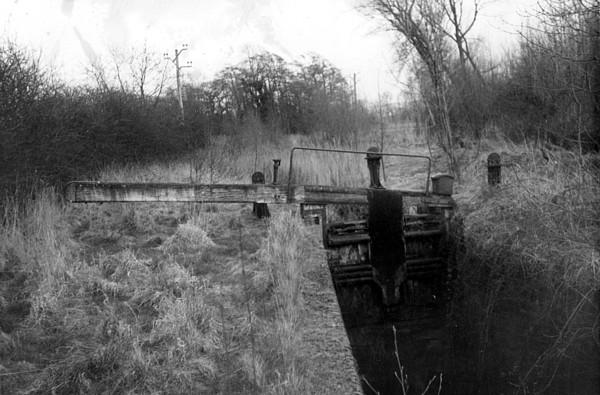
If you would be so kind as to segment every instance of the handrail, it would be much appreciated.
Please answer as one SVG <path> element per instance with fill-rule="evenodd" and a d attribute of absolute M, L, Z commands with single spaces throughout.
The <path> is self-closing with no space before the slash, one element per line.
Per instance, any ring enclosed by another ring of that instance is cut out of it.
<path fill-rule="evenodd" d="M 336 149 L 316 148 L 306 147 L 292 147 L 290 154 L 290 160 L 288 176 L 288 196 L 290 196 L 292 183 L 291 185 L 293 170 L 293 161 L 294 151 L 299 150 L 306 151 L 329 152 L 341 153 L 364 154 L 368 154 L 372 155 L 376 153 L 373 152 L 363 151 L 348 150 Z M 383 156 L 405 157 L 425 159 L 428 161 L 428 166 L 426 183 L 425 194 L 429 196 L 429 181 L 431 173 L 431 159 L 429 156 L 409 154 L 397 153 L 386 153 L 378 152 L 375 154 Z"/>

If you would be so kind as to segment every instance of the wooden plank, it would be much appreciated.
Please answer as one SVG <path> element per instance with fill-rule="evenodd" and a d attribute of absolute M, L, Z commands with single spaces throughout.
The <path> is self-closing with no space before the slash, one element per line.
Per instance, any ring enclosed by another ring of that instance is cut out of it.
<path fill-rule="evenodd" d="M 288 193 L 288 185 L 238 184 L 195 184 L 173 183 L 119 183 L 84 181 L 78 181 L 67 184 L 66 195 L 67 200 L 73 203 L 124 202 L 194 202 L 217 203 L 266 203 L 270 204 L 293 203 L 322 204 L 367 204 L 367 188 L 356 188 L 312 185 L 306 186 L 291 185 Z M 405 196 L 425 196 L 424 192 L 408 191 L 398 191 Z"/>
<path fill-rule="evenodd" d="M 369 235 L 365 233 L 355 233 L 357 234 L 337 235 L 328 235 L 327 246 L 329 247 L 333 247 L 349 245 L 359 243 L 371 241 Z"/>
<path fill-rule="evenodd" d="M 304 188 L 304 194 L 302 202 L 309 204 L 367 204 L 367 192 L 369 188 L 357 188 L 332 186 L 310 185 L 306 185 Z M 420 197 L 426 196 L 425 192 L 408 190 L 398 190 L 403 196 Z M 295 198 L 299 199 L 301 197 L 294 194 Z"/>
<path fill-rule="evenodd" d="M 251 185 L 237 184 L 214 184 L 210 185 L 198 184 L 158 183 L 111 183 L 89 182 L 74 182 L 67 185 L 66 194 L 67 200 L 74 203 L 109 202 L 187 202 L 226 203 L 248 203 L 252 202 L 265 203 L 287 203 L 287 186 L 255 184 Z"/>
<path fill-rule="evenodd" d="M 441 195 L 432 194 L 424 198 L 423 203 L 429 206 L 434 207 L 454 207 L 455 203 L 451 196 Z"/>
<path fill-rule="evenodd" d="M 361 264 L 357 265 L 350 265 L 336 266 L 331 269 L 336 273 L 350 272 L 363 271 L 372 271 L 372 266 L 369 264 Z"/>
<path fill-rule="evenodd" d="M 303 203 L 314 204 L 367 204 L 367 188 L 360 188 L 338 187 L 314 185 L 305 185 L 304 190 Z"/>
<path fill-rule="evenodd" d="M 407 238 L 426 237 L 439 236 L 444 234 L 441 230 L 423 230 L 421 231 L 413 231 L 405 232 L 404 234 L 406 239 Z"/>

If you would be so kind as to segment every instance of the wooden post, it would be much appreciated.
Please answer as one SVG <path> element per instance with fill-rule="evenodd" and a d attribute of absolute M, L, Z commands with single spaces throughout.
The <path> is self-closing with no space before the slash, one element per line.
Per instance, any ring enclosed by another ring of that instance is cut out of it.
<path fill-rule="evenodd" d="M 381 161 L 382 155 L 378 152 L 380 152 L 378 147 L 370 147 L 367 151 L 367 155 L 366 159 L 369 170 L 370 176 L 370 188 L 383 188 L 380 181 L 379 174 L 379 170 L 381 166 Z"/>
<path fill-rule="evenodd" d="M 501 183 L 501 159 L 499 154 L 495 153 L 491 153 L 488 157 L 487 161 L 488 173 L 488 184 L 491 186 L 495 186 Z"/>
<path fill-rule="evenodd" d="M 259 218 L 263 218 L 270 217 L 270 213 L 268 209 L 267 203 L 263 203 L 253 202 L 253 213 Z M 252 179 L 252 184 L 265 184 L 265 178 L 263 172 L 256 172 L 252 174 L 251 181 Z"/>

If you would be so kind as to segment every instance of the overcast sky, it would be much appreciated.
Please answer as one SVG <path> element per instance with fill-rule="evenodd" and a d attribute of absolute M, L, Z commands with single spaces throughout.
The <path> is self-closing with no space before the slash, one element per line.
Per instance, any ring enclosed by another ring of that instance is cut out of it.
<path fill-rule="evenodd" d="M 309 53 L 319 54 L 340 68 L 349 81 L 357 73 L 357 87 L 359 98 L 377 100 L 378 91 L 389 92 L 395 98 L 403 87 L 398 82 L 398 66 L 393 54 L 393 36 L 357 10 L 358 0 L 86 0 L 0 0 L 0 20 L 2 35 L 41 52 L 43 61 L 54 66 L 64 80 L 82 81 L 86 65 L 94 58 L 107 61 L 109 48 L 119 48 L 123 50 L 146 43 L 150 49 L 161 54 L 187 42 L 189 49 L 181 59 L 193 61 L 193 67 L 185 70 L 187 81 L 205 81 L 225 66 L 238 63 L 250 54 L 263 50 L 274 52 L 288 60 L 299 60 L 301 55 Z M 487 48 L 496 57 L 515 42 L 515 33 L 522 22 L 522 15 L 535 6 L 535 0 L 507 0 L 488 3 L 482 10 L 473 39 L 478 36 L 485 40 Z"/>

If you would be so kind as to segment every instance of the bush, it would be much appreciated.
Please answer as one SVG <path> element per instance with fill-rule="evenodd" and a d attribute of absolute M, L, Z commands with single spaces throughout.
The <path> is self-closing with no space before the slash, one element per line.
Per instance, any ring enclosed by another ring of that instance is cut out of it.
<path fill-rule="evenodd" d="M 0 136 L 2 142 L 0 160 L 0 193 L 23 196 L 30 195 L 38 186 L 50 184 L 61 188 L 65 182 L 77 178 L 95 178 L 101 169 L 110 164 L 139 163 L 164 159 L 190 151 L 202 144 L 204 126 L 202 117 L 194 116 L 183 126 L 179 119 L 179 111 L 175 100 L 170 97 L 160 98 L 151 103 L 132 93 L 109 89 L 70 88 L 49 82 L 36 61 L 24 51 L 11 44 L 7 44 L 0 48 Z"/>
<path fill-rule="evenodd" d="M 471 200 L 473 210 L 465 216 L 466 251 L 461 263 L 462 289 L 455 302 L 458 328 L 456 346 L 463 350 L 464 365 L 460 363 L 463 375 L 473 377 L 480 393 L 500 391 L 523 393 L 591 393 L 597 390 L 599 351 L 598 339 L 600 264 L 598 257 L 598 194 L 600 187 L 590 164 L 598 158 L 588 157 L 578 158 L 568 151 L 560 150 L 548 153 L 549 160 L 524 152 L 516 156 L 518 147 L 513 147 L 512 168 L 507 169 L 503 185 L 492 190 L 483 185 L 478 196 Z"/>

